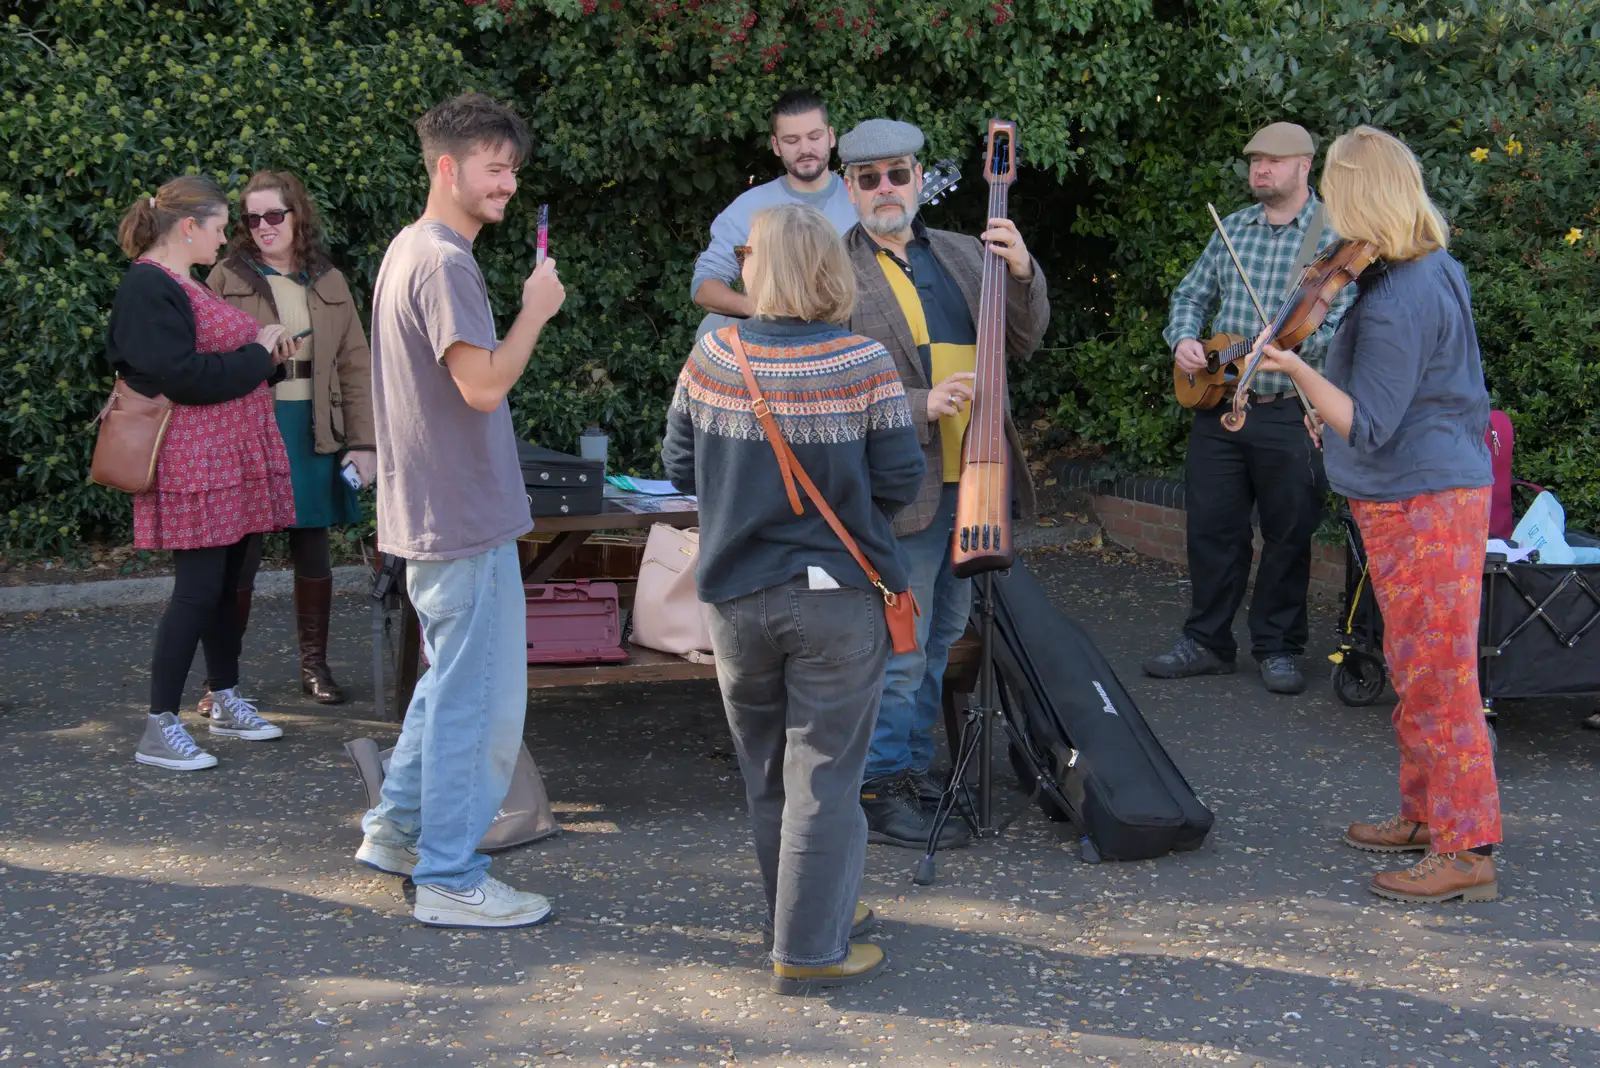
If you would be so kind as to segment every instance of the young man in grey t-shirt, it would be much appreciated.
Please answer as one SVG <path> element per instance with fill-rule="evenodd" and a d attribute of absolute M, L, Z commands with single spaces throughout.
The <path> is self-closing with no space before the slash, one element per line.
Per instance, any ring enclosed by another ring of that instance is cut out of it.
<path fill-rule="evenodd" d="M 523 285 L 521 312 L 503 340 L 498 340 L 484 280 L 472 254 L 472 242 L 485 224 L 501 221 L 530 145 L 525 125 L 513 112 L 479 94 L 467 93 L 440 104 L 416 123 L 431 183 L 425 214 L 393 239 L 385 255 L 374 290 L 371 339 L 378 468 L 379 551 L 406 559 L 406 589 L 420 617 L 429 671 L 419 680 L 383 785 L 381 803 L 363 819 L 364 838 L 355 859 L 380 870 L 411 876 L 416 884 L 415 919 L 437 926 L 508 927 L 541 923 L 551 910 L 544 896 L 516 891 L 488 875 L 489 859 L 475 852 L 506 794 L 520 747 L 527 698 L 525 608 L 516 539 L 532 527 L 506 396 L 523 372 L 544 324 L 559 311 L 565 296 L 552 258 L 536 268 Z"/>

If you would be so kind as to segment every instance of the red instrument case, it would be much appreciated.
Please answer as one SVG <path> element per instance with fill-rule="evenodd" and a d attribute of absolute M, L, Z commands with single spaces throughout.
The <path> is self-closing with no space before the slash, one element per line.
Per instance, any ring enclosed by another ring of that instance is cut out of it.
<path fill-rule="evenodd" d="M 619 662 L 628 659 L 622 638 L 618 589 L 614 582 L 576 581 L 525 586 L 527 661 L 531 664 Z"/>

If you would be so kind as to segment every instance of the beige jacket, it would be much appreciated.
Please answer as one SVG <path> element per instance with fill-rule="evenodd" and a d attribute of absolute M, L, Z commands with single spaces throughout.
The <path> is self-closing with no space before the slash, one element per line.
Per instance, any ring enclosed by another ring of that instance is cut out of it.
<path fill-rule="evenodd" d="M 316 452 L 329 455 L 344 450 L 372 450 L 376 448 L 372 404 L 370 351 L 350 289 L 340 271 L 329 268 L 314 279 L 307 294 L 313 333 L 313 427 Z M 278 314 L 268 281 L 242 257 L 230 256 L 212 270 L 206 284 L 225 301 L 250 315 L 263 325 L 278 323 Z"/>

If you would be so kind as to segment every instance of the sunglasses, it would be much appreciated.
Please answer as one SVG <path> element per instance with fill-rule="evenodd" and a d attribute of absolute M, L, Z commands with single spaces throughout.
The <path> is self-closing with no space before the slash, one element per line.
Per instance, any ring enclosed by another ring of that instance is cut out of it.
<path fill-rule="evenodd" d="M 859 188 L 869 192 L 877 189 L 881 183 L 882 179 L 886 177 L 893 186 L 904 187 L 910 185 L 912 181 L 912 169 L 905 167 L 896 167 L 883 172 L 873 171 L 859 172 L 854 179 Z"/>
<path fill-rule="evenodd" d="M 273 209 L 263 213 L 257 213 L 245 212 L 242 218 L 247 227 L 252 230 L 259 228 L 263 222 L 272 226 L 277 226 L 283 223 L 287 215 L 291 213 L 292 209 Z"/>
<path fill-rule="evenodd" d="M 742 269 L 752 250 L 752 246 L 748 245 L 737 245 L 733 250 L 738 266 Z"/>

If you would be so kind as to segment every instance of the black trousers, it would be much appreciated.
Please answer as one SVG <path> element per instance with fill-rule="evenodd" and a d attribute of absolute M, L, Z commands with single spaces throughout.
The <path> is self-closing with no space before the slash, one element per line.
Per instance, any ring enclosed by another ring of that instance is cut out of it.
<path fill-rule="evenodd" d="M 1250 407 L 1244 427 L 1235 433 L 1221 427 L 1227 403 L 1196 412 L 1186 460 L 1187 550 L 1193 601 L 1183 633 L 1229 661 L 1238 655 L 1232 624 L 1246 591 L 1253 554 L 1252 507 L 1257 508 L 1263 543 L 1249 615 L 1252 654 L 1258 659 L 1279 653 L 1302 654 L 1308 638 L 1307 602 L 1311 557 L 1311 538 L 1321 516 L 1326 484 L 1321 454 L 1310 442 L 1299 404 L 1293 397 Z"/>
<path fill-rule="evenodd" d="M 157 631 L 152 665 L 151 713 L 177 712 L 197 646 L 204 649 L 208 688 L 214 691 L 238 685 L 241 638 L 237 621 L 236 592 L 250 537 L 229 546 L 174 551 L 175 587 Z"/>

